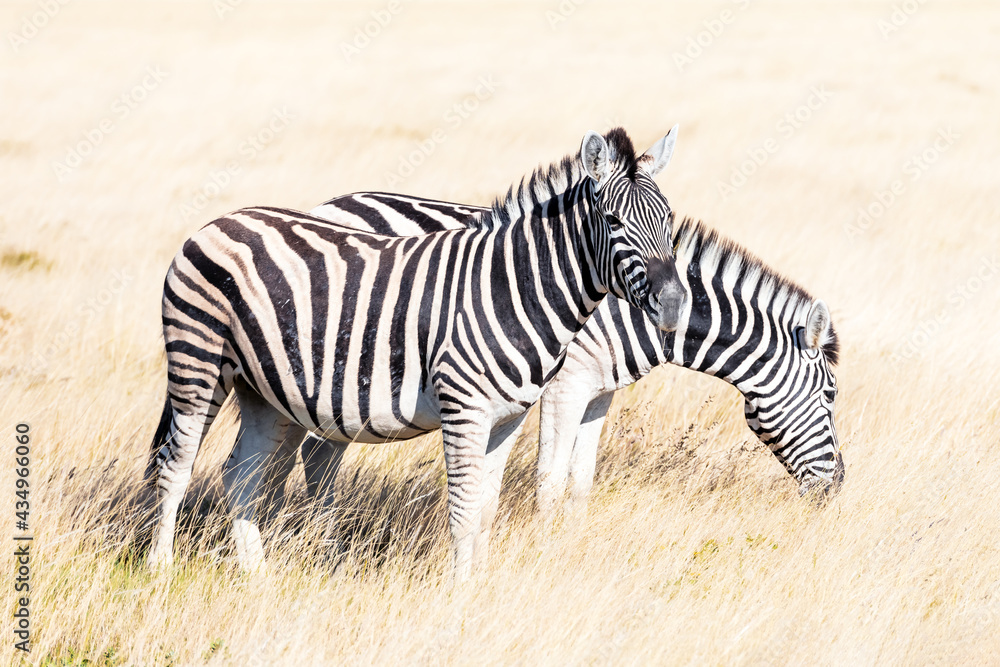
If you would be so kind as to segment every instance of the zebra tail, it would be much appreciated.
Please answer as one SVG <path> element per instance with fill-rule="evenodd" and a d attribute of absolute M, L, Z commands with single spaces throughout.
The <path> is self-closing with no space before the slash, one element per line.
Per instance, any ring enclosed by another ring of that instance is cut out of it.
<path fill-rule="evenodd" d="M 172 406 L 168 395 L 165 400 L 163 411 L 155 433 L 153 437 L 146 469 L 144 475 L 144 479 L 150 486 L 154 485 L 156 481 L 158 468 L 157 461 L 158 455 L 162 447 L 167 444 L 172 416 Z"/>

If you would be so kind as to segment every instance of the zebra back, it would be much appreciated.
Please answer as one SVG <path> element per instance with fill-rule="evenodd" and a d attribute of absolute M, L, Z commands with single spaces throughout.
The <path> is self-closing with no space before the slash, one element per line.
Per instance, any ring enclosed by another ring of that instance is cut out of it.
<path fill-rule="evenodd" d="M 568 359 L 593 359 L 592 370 L 602 374 L 603 382 L 594 390 L 612 390 L 624 388 L 644 377 L 655 367 L 667 361 L 670 356 L 661 332 L 642 311 L 618 299 L 604 299 L 573 342 L 568 352 Z M 339 226 L 402 236 L 421 235 L 437 231 L 461 229 L 478 224 L 476 217 L 490 211 L 489 207 L 473 206 L 380 192 L 361 192 L 336 197 L 313 209 L 309 213 Z"/>

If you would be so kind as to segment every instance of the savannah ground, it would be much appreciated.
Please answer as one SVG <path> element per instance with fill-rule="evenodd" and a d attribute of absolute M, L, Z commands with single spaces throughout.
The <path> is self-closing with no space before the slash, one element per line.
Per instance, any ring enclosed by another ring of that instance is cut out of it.
<path fill-rule="evenodd" d="M 1000 661 L 1000 443 L 1000 240 L 998 110 L 1000 11 L 990 2 L 891 3 L 440 3 L 78 2 L 41 21 L 41 3 L 13 2 L 0 6 L 0 391 L 2 568 L 14 572 L 14 424 L 31 425 L 32 652 L 13 650 L 14 577 L 3 576 L 1 662 L 42 664 L 594 663 L 803 664 L 967 663 Z M 533 520 L 534 415 L 507 471 L 498 530 L 488 571 L 463 590 L 450 587 L 440 437 L 351 449 L 342 470 L 335 513 L 318 517 L 305 502 L 298 470 L 288 514 L 264 535 L 272 568 L 266 577 L 244 577 L 235 568 L 221 498 L 220 468 L 237 433 L 237 415 L 227 408 L 204 445 L 182 515 L 175 570 L 154 578 L 142 568 L 152 504 L 141 478 L 166 382 L 158 311 L 163 275 L 184 238 L 219 214 L 257 203 L 307 209 L 336 194 L 379 188 L 484 205 L 535 166 L 576 150 L 585 131 L 622 124 L 644 150 L 676 122 L 681 128 L 673 161 L 658 181 L 678 214 L 701 217 L 828 302 L 842 343 L 837 421 L 848 473 L 842 493 L 820 511 L 798 498 L 795 485 L 745 426 L 739 394 L 723 382 L 675 368 L 663 369 L 616 397 L 605 433 L 588 521 L 546 529 Z M 374 37 L 351 44 L 367 24 Z"/>

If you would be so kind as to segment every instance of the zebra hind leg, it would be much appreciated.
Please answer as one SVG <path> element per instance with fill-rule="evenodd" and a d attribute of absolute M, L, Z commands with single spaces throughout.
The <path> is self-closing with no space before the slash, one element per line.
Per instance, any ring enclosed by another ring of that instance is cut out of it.
<path fill-rule="evenodd" d="M 197 372 L 197 378 L 184 380 L 195 375 L 188 366 L 182 370 L 169 367 L 168 394 L 163 414 L 153 442 L 153 452 L 146 476 L 151 478 L 155 470 L 157 494 L 157 509 L 152 543 L 147 559 L 148 565 L 152 570 L 168 566 L 173 562 L 173 545 L 178 511 L 191 478 L 194 462 L 202 441 L 229 393 L 220 358 L 219 365 L 209 364 Z"/>
<path fill-rule="evenodd" d="M 348 444 L 327 440 L 313 434 L 309 434 L 302 443 L 301 448 L 306 480 L 309 496 L 316 501 L 322 507 L 329 507 L 332 503 L 334 482 Z"/>
<path fill-rule="evenodd" d="M 244 382 L 238 379 L 235 384 L 241 415 L 240 433 L 223 471 L 223 482 L 233 518 L 233 534 L 236 545 L 238 562 L 245 571 L 260 571 L 266 566 L 259 526 L 259 518 L 264 507 L 269 478 L 292 422 Z M 303 432 L 296 430 L 298 436 Z"/>
<path fill-rule="evenodd" d="M 267 467 L 264 483 L 264 494 L 268 521 L 272 522 L 277 520 L 285 504 L 286 486 L 288 478 L 294 467 L 299 446 L 309 431 L 295 422 L 290 422 L 280 446 L 273 456 L 272 461 Z"/>
<path fill-rule="evenodd" d="M 310 433 L 302 443 L 301 449 L 308 494 L 313 503 L 316 514 L 317 536 L 321 545 L 321 551 L 316 555 L 332 564 L 336 564 L 341 552 L 341 544 L 336 533 L 335 517 L 331 511 L 334 505 L 334 483 L 348 444 L 325 439 Z"/>
<path fill-rule="evenodd" d="M 171 427 L 173 415 L 172 403 L 168 394 L 165 400 L 161 417 L 153 438 L 150 454 L 144 474 L 144 481 L 151 486 L 155 486 L 157 479 L 159 467 L 159 457 L 161 450 L 168 442 L 171 432 Z"/>

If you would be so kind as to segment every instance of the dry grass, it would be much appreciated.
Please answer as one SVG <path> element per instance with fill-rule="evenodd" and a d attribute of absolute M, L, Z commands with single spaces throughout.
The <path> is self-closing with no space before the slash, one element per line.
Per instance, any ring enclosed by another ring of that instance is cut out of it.
<path fill-rule="evenodd" d="M 582 3 L 552 30 L 545 12 L 559 11 L 559 3 L 449 4 L 410 2 L 350 64 L 340 48 L 384 4 L 243 3 L 220 20 L 209 3 L 79 2 L 64 6 L 31 41 L 2 55 L 0 116 L 0 410 L 4 443 L 12 443 L 15 422 L 30 421 L 34 438 L 34 663 L 53 664 L 564 663 L 850 664 L 994 662 L 1000 658 L 1000 491 L 997 487 L 1000 276 L 989 268 L 1000 250 L 996 119 L 1000 16 L 991 3 L 927 3 L 885 40 L 877 21 L 892 19 L 892 3 Z M 353 450 L 344 465 L 337 512 L 316 518 L 297 496 L 290 514 L 267 534 L 273 568 L 269 577 L 247 579 L 235 572 L 219 499 L 219 468 L 235 435 L 235 414 L 217 423 L 198 463 L 180 531 L 178 569 L 154 580 L 139 567 L 151 502 L 138 482 L 165 385 L 157 309 L 164 270 L 183 239 L 215 215 L 252 203 L 308 208 L 332 195 L 360 189 L 389 189 L 385 175 L 439 126 L 447 136 L 416 171 L 391 189 L 482 204 L 535 165 L 574 150 L 585 131 L 622 123 L 641 144 L 650 144 L 676 121 L 682 125 L 678 150 L 660 182 L 678 213 L 696 215 L 747 245 L 830 304 L 843 344 L 837 419 L 848 470 L 844 492 L 822 512 L 803 504 L 778 464 L 751 439 L 735 391 L 717 380 L 666 368 L 617 397 L 607 428 L 589 521 L 548 531 L 532 521 L 532 441 L 520 443 L 508 472 L 494 556 L 488 573 L 465 591 L 449 588 L 439 439 Z M 52 166 L 106 117 L 115 125 L 79 168 L 60 181 Z M 682 73 L 672 57 L 728 6 L 735 18 Z M 717 186 L 770 136 L 778 149 L 725 201 Z M 851 236 L 845 228 L 897 178 L 905 189 L 863 234 Z M 267 126 L 277 106 L 294 116 L 270 144 L 251 159 L 240 143 Z M 492 74 L 497 90 L 455 128 L 444 115 Z M 915 181 L 905 165 L 949 126 L 958 136 Z M 167 74 L 124 118 L 112 103 L 142 81 L 147 64 Z M 833 93 L 788 137 L 776 124 L 809 98 L 811 85 Z M 194 216 L 180 212 L 232 160 L 240 172 Z M 13 475 L 9 457 L 0 471 L 1 540 L 11 546 Z M 15 33 L 39 6 L 21 1 L 0 6 L 0 25 Z M 0 661 L 19 660 L 4 629 Z M 14 610 L 5 582 L 1 614 Z"/>

